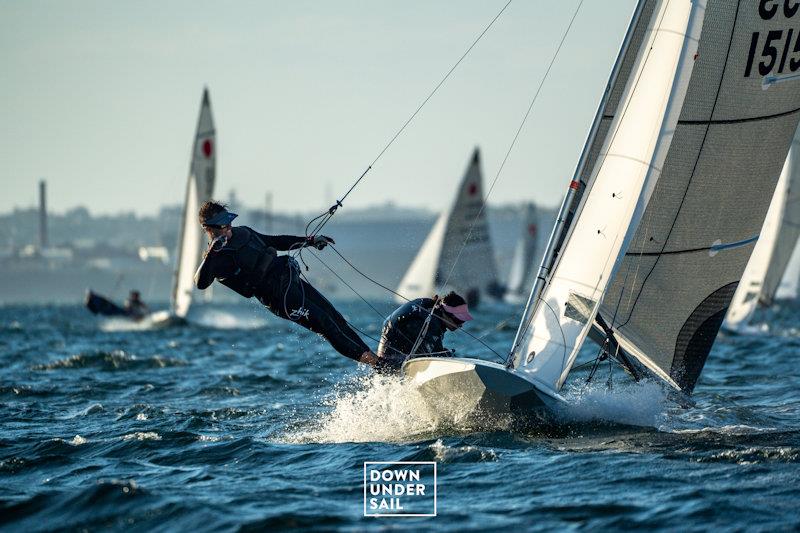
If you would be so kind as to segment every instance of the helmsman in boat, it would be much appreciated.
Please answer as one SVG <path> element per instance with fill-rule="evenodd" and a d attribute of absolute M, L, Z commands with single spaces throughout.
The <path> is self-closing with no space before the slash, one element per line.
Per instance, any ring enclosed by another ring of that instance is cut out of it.
<path fill-rule="evenodd" d="M 195 275 L 195 283 L 198 289 L 205 290 L 216 280 L 246 298 L 255 297 L 275 315 L 294 322 L 324 337 L 337 352 L 356 361 L 374 366 L 378 362 L 375 355 L 328 300 L 310 284 L 300 277 L 300 268 L 295 259 L 287 255 L 278 255 L 277 251 L 289 251 L 311 246 L 319 250 L 335 242 L 330 237 L 322 236 L 309 237 L 281 235 L 265 235 L 245 226 L 232 227 L 231 223 L 238 215 L 228 211 L 225 205 L 214 201 L 207 201 L 199 209 L 199 220 L 211 242 Z"/>
<path fill-rule="evenodd" d="M 407 302 L 394 311 L 384 322 L 377 354 L 379 362 L 378 367 L 388 370 L 397 371 L 406 359 L 424 356 L 451 357 L 455 351 L 443 347 L 443 336 L 448 331 L 454 331 L 462 327 L 464 323 L 473 319 L 464 298 L 455 292 L 451 292 L 444 297 L 420 298 Z"/>
<path fill-rule="evenodd" d="M 135 320 L 141 320 L 149 314 L 149 307 L 144 303 L 138 290 L 131 290 L 128 297 L 124 303 L 124 308 L 128 315 Z"/>

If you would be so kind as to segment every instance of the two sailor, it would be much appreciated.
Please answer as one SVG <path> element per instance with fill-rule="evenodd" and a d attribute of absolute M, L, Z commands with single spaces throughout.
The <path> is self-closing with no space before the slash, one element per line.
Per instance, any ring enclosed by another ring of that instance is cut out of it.
<path fill-rule="evenodd" d="M 220 203 L 209 200 L 199 209 L 200 222 L 210 241 L 202 262 L 195 275 L 195 283 L 198 289 L 206 289 L 216 280 L 246 298 L 255 297 L 275 315 L 294 322 L 324 337 L 337 352 L 353 360 L 390 372 L 398 370 L 406 358 L 427 355 L 449 356 L 453 353 L 442 346 L 443 333 L 457 329 L 472 318 L 462 297 L 452 292 L 443 298 L 422 298 L 406 303 L 394 312 L 384 324 L 377 356 L 373 353 L 336 308 L 318 291 L 300 275 L 300 269 L 295 259 L 288 255 L 278 255 L 278 251 L 290 251 L 312 246 L 320 250 L 335 242 L 329 237 L 320 235 L 309 237 L 282 235 L 265 235 L 245 226 L 231 226 L 237 216 Z"/>

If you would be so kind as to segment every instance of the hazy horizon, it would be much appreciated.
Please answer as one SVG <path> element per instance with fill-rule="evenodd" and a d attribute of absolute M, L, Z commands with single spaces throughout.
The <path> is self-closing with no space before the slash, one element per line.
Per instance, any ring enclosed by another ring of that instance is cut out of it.
<path fill-rule="evenodd" d="M 35 205 L 38 179 L 48 180 L 48 208 L 56 213 L 84 204 L 94 216 L 122 212 L 152 215 L 162 206 L 181 203 L 202 88 L 209 87 L 219 146 L 216 197 L 226 199 L 231 188 L 248 207 L 258 207 L 269 190 L 277 212 L 306 212 L 319 209 L 344 192 L 506 1 L 469 1 L 455 5 L 445 2 L 368 3 L 241 3 L 232 8 L 207 2 L 112 4 L 92 0 L 77 5 L 52 1 L 0 4 L 0 58 L 5 66 L 0 105 L 6 124 L 0 137 L 5 195 L 0 199 L 0 213 Z M 351 196 L 345 206 L 362 207 L 393 201 L 397 206 L 439 210 L 449 203 L 474 147 L 481 146 L 487 189 L 578 2 L 515 1 Z M 569 180 L 635 2 L 585 2 L 489 202 L 497 205 L 532 200 L 543 206 L 558 205 Z"/>

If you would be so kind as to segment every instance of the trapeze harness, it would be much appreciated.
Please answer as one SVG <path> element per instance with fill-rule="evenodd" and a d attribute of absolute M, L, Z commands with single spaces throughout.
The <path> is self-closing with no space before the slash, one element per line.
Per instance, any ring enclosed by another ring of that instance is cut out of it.
<path fill-rule="evenodd" d="M 288 256 L 278 256 L 276 248 L 268 245 L 263 236 L 246 226 L 232 227 L 233 235 L 221 249 L 208 254 L 198 273 L 209 267 L 219 282 L 246 298 L 255 297 L 275 315 L 292 321 L 322 336 L 342 355 L 357 360 L 369 348 L 330 302 L 310 284 L 300 277 L 300 271 L 297 261 Z M 298 236 L 295 247 L 303 246 L 306 240 Z"/>

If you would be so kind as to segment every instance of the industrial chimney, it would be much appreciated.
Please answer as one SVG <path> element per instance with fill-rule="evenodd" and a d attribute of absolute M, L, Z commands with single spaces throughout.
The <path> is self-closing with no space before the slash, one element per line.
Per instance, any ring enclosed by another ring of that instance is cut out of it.
<path fill-rule="evenodd" d="M 40 180 L 39 183 L 39 246 L 40 250 L 44 249 L 48 246 L 47 235 L 47 219 L 46 196 L 46 180 Z"/>

